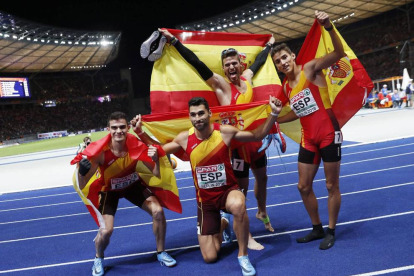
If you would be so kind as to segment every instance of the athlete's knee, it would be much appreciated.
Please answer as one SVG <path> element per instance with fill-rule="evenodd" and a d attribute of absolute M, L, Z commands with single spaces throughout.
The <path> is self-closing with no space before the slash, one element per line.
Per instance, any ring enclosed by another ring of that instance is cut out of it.
<path fill-rule="evenodd" d="M 99 231 L 99 235 L 100 235 L 102 239 L 109 239 L 111 236 L 113 232 L 113 227 L 109 227 L 105 228 L 100 228 Z"/>
<path fill-rule="evenodd" d="M 326 181 L 326 187 L 329 193 L 334 193 L 339 191 L 339 182 L 337 181 Z"/>
<path fill-rule="evenodd" d="M 164 214 L 162 206 L 158 204 L 153 204 L 151 211 L 152 217 L 157 220 L 161 220 L 164 219 Z"/>
<path fill-rule="evenodd" d="M 212 263 L 216 262 L 218 257 L 216 253 L 214 252 L 203 253 L 203 258 L 206 263 Z"/>
<path fill-rule="evenodd" d="M 298 183 L 297 187 L 299 191 L 302 195 L 306 195 L 310 194 L 312 190 L 312 186 L 310 185 L 299 183 Z"/>
<path fill-rule="evenodd" d="M 246 210 L 245 202 L 244 198 L 240 197 L 236 197 L 238 198 L 234 198 L 228 206 L 229 211 L 236 217 L 236 216 L 243 215 L 243 214 Z"/>

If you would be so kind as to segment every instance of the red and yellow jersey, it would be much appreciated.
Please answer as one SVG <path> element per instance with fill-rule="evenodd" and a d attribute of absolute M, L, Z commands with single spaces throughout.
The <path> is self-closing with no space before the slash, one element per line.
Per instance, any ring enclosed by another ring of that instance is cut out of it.
<path fill-rule="evenodd" d="M 251 85 L 249 81 L 248 81 L 242 76 L 240 76 L 241 81 L 242 81 L 247 85 L 247 89 L 245 93 L 243 93 L 239 92 L 239 91 L 235 85 L 230 82 L 231 92 L 231 101 L 230 105 L 241 104 L 249 103 L 253 101 L 253 90 Z"/>
<path fill-rule="evenodd" d="M 340 130 L 339 125 L 331 107 L 331 103 L 329 98 L 328 87 L 319 87 L 312 83 L 311 81 L 307 80 L 303 70 L 302 69 L 300 79 L 296 87 L 292 88 L 286 82 L 286 93 L 289 99 L 291 108 L 300 119 L 302 127 L 302 137 L 301 142 L 302 146 L 306 148 L 305 141 L 310 141 L 316 144 L 329 134 Z"/>
<path fill-rule="evenodd" d="M 201 140 L 196 137 L 193 127 L 189 130 L 189 134 L 186 152 L 190 159 L 197 199 L 198 202 L 213 202 L 224 192 L 228 189 L 238 184 L 233 172 L 230 160 L 230 147 L 225 144 L 222 138 L 219 124 L 214 124 L 214 129 L 209 139 Z"/>
<path fill-rule="evenodd" d="M 237 148 L 240 157 L 247 163 L 251 163 L 258 159 L 265 154 L 265 151 L 258 153 L 258 149 L 262 146 L 262 142 L 252 142 L 244 143 L 240 146 L 236 146 L 241 143 L 233 141 L 232 145 Z M 231 101 L 230 105 L 242 104 L 251 103 L 253 100 L 253 91 L 252 86 L 249 81 L 248 81 L 242 76 L 240 76 L 241 81 L 242 81 L 247 85 L 247 89 L 245 93 L 239 92 L 237 88 L 234 84 L 230 83 L 231 89 Z"/>
<path fill-rule="evenodd" d="M 106 191 L 123 189 L 127 187 L 131 184 L 137 181 L 141 181 L 139 174 L 136 170 L 136 166 L 139 161 L 131 158 L 129 152 L 123 157 L 118 157 L 113 154 L 108 145 L 103 148 L 104 152 L 104 161 L 103 165 L 99 167 L 99 172 L 101 173 L 104 184 L 101 191 Z"/>

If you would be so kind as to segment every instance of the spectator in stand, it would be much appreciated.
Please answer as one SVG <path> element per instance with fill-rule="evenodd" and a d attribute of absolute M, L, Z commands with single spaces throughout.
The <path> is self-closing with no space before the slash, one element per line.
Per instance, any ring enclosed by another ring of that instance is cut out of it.
<path fill-rule="evenodd" d="M 396 108 L 401 108 L 402 101 L 401 100 L 399 94 L 397 90 L 394 90 L 394 92 L 392 94 L 393 107 Z"/>
<path fill-rule="evenodd" d="M 410 106 L 413 107 L 413 103 L 414 89 L 414 85 L 412 83 L 412 79 L 410 79 L 405 91 L 406 93 L 406 107 Z"/>
<path fill-rule="evenodd" d="M 372 104 L 376 102 L 376 96 L 375 98 L 376 92 L 376 90 L 372 90 L 368 95 L 365 103 L 364 108 L 373 108 Z"/>
<path fill-rule="evenodd" d="M 382 93 L 384 97 L 386 97 L 388 93 L 387 86 L 388 85 L 384 84 L 382 89 L 381 90 Z"/>

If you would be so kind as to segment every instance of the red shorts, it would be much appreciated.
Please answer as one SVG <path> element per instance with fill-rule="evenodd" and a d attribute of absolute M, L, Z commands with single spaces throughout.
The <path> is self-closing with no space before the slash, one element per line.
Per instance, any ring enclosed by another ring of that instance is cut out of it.
<path fill-rule="evenodd" d="M 228 195 L 231 191 L 240 189 L 236 185 L 231 188 L 227 189 L 216 201 L 212 202 L 197 202 L 198 207 L 197 228 L 199 235 L 212 235 L 220 233 L 221 221 L 220 210 L 226 211 L 226 203 Z"/>

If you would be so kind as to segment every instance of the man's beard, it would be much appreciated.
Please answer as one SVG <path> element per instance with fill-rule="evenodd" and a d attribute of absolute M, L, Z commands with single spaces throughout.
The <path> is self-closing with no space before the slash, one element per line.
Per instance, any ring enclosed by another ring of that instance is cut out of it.
<path fill-rule="evenodd" d="M 200 131 L 205 129 L 208 124 L 206 120 L 198 120 L 200 121 L 193 122 L 193 124 L 194 128 L 195 128 Z"/>

